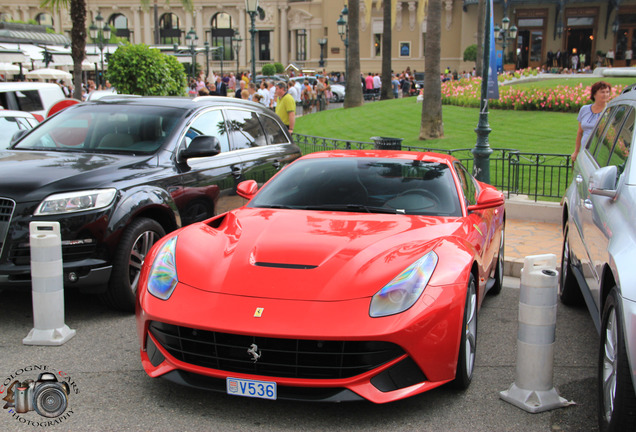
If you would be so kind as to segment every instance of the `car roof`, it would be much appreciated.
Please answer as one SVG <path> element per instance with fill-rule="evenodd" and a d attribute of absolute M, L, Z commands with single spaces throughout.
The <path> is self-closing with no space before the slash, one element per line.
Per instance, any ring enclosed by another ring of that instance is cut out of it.
<path fill-rule="evenodd" d="M 622 101 L 636 101 L 636 84 L 632 84 L 624 88 L 620 95 L 611 100 L 610 103 L 616 103 Z"/>
<path fill-rule="evenodd" d="M 415 160 L 440 163 L 450 165 L 454 162 L 458 161 L 455 157 L 446 154 L 414 151 L 390 150 L 334 150 L 311 153 L 304 156 L 300 159 L 335 158 L 391 158 L 405 160 Z"/>
<path fill-rule="evenodd" d="M 0 117 L 21 117 L 25 118 L 36 119 L 34 115 L 29 112 L 13 110 L 10 110 L 0 109 Z"/>
<path fill-rule="evenodd" d="M 132 97 L 129 95 L 110 95 L 99 99 L 82 103 L 81 105 L 94 104 L 98 104 L 137 105 L 142 106 L 149 105 L 188 109 L 195 109 L 207 106 L 227 106 L 248 108 L 253 111 L 266 112 L 272 114 L 272 111 L 263 106 L 262 104 L 246 100 L 229 97 L 219 96 L 202 96 L 193 98 L 181 97 L 150 96 Z"/>
<path fill-rule="evenodd" d="M 60 88 L 58 84 L 53 83 L 33 82 L 0 82 L 0 91 L 22 90 L 27 89 L 31 90 L 35 89 L 48 88 L 55 87 Z"/>

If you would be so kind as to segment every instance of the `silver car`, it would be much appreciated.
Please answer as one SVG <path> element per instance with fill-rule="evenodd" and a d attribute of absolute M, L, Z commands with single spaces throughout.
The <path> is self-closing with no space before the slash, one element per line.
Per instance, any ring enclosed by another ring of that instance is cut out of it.
<path fill-rule="evenodd" d="M 621 95 L 610 102 L 597 124 L 584 150 L 579 155 L 574 166 L 573 180 L 563 200 L 563 231 L 564 237 L 559 292 L 563 304 L 585 303 L 600 334 L 598 377 L 599 425 L 601 431 L 636 431 L 636 167 L 636 161 L 631 153 L 636 117 L 636 85 L 626 88 Z"/>

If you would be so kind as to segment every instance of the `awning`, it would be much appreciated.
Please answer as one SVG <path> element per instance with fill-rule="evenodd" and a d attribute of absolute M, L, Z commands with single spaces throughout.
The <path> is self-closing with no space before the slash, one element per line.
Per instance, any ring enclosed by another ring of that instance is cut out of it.
<path fill-rule="evenodd" d="M 71 43 L 70 39 L 66 36 L 61 34 L 16 30 L 0 29 L 0 41 L 18 43 L 39 43 L 57 45 L 70 45 Z"/>
<path fill-rule="evenodd" d="M 0 63 L 23 63 L 27 61 L 27 57 L 20 51 L 4 50 L 0 50 Z"/>

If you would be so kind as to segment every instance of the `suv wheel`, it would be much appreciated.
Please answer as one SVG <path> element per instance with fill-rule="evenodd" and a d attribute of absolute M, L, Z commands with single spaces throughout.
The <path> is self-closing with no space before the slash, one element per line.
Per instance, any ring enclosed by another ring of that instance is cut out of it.
<path fill-rule="evenodd" d="M 159 239 L 165 235 L 165 231 L 159 223 L 151 219 L 145 218 L 140 218 L 133 221 L 124 231 L 121 238 L 113 260 L 113 268 L 107 292 L 103 294 L 103 299 L 110 307 L 127 312 L 135 312 L 135 300 L 142 263 L 149 250 Z"/>
<path fill-rule="evenodd" d="M 601 326 L 598 373 L 599 425 L 601 431 L 626 431 L 636 429 L 636 398 L 626 351 L 624 330 L 622 326 L 622 308 L 616 286 L 613 287 L 607 298 L 603 312 Z"/>

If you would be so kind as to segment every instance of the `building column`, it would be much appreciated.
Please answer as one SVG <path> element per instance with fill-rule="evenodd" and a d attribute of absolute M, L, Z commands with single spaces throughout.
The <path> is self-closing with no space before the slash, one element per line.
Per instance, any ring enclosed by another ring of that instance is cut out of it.
<path fill-rule="evenodd" d="M 206 39 L 206 35 L 203 26 L 203 7 L 198 7 L 194 8 L 193 15 L 195 23 L 194 25 L 195 31 L 199 37 L 199 43 L 202 47 Z"/>
<path fill-rule="evenodd" d="M 251 37 L 248 27 L 247 18 L 247 13 L 244 4 L 237 5 L 239 28 L 239 34 L 243 40 L 241 48 L 239 60 L 240 66 L 244 69 L 246 69 L 248 64 L 248 53 L 250 49 Z"/>
<path fill-rule="evenodd" d="M 285 68 L 289 63 L 288 35 L 288 24 L 287 11 L 288 7 L 287 5 L 279 6 L 280 10 L 280 60 Z"/>
<path fill-rule="evenodd" d="M 140 18 L 140 12 L 141 8 L 137 6 L 132 6 L 131 9 L 133 17 L 133 36 L 131 42 L 133 44 L 137 44 L 141 42 L 142 38 Z"/>
<path fill-rule="evenodd" d="M 143 12 L 143 42 L 149 45 L 154 45 L 154 36 L 153 38 L 155 24 L 153 21 L 154 11 L 151 7 L 150 9 Z"/>

